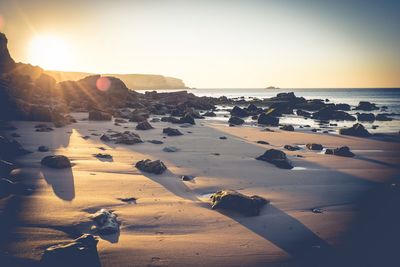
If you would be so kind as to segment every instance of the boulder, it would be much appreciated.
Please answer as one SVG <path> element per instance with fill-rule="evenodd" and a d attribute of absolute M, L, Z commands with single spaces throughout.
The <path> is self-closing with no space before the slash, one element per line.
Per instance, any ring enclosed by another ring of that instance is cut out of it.
<path fill-rule="evenodd" d="M 284 169 L 292 169 L 293 167 L 287 157 L 285 153 L 279 150 L 273 149 L 269 149 L 262 155 L 256 158 L 258 160 L 265 161 L 275 165 L 276 167 Z"/>
<path fill-rule="evenodd" d="M 362 121 L 371 122 L 375 121 L 375 115 L 372 113 L 361 113 L 357 115 L 357 117 L 358 121 Z"/>
<path fill-rule="evenodd" d="M 287 150 L 292 151 L 296 151 L 302 149 L 298 146 L 286 145 L 283 147 Z"/>
<path fill-rule="evenodd" d="M 41 164 L 48 167 L 53 168 L 60 169 L 64 168 L 68 168 L 72 167 L 70 160 L 66 156 L 60 155 L 50 155 L 45 157 L 41 160 Z"/>
<path fill-rule="evenodd" d="M 336 110 L 349 111 L 351 110 L 351 106 L 349 104 L 339 103 L 340 104 L 336 104 L 335 107 Z"/>
<path fill-rule="evenodd" d="M 127 121 L 123 119 L 119 118 L 116 118 L 114 121 L 114 122 L 119 124 L 122 123 L 127 123 Z"/>
<path fill-rule="evenodd" d="M 345 135 L 361 137 L 366 137 L 370 136 L 370 133 L 366 130 L 362 124 L 357 123 L 352 126 L 353 127 L 347 128 L 343 128 L 339 130 L 339 132 L 341 135 Z"/>
<path fill-rule="evenodd" d="M 246 110 L 241 108 L 237 106 L 233 106 L 235 107 L 231 110 L 231 113 L 230 111 L 231 116 L 237 117 L 241 118 L 239 117 L 248 117 L 249 115 L 249 114 Z"/>
<path fill-rule="evenodd" d="M 168 127 L 163 129 L 163 133 L 168 135 L 169 136 L 179 136 L 184 134 L 182 133 L 177 129 Z"/>
<path fill-rule="evenodd" d="M 97 250 L 97 246 L 98 240 L 90 234 L 85 234 L 80 237 L 76 239 L 69 243 L 57 245 L 52 246 L 46 249 L 41 259 L 41 266 L 48 267 L 52 267 L 56 266 L 61 267 L 82 266 L 101 267 L 99 256 Z"/>
<path fill-rule="evenodd" d="M 346 157 L 353 157 L 355 156 L 354 153 L 351 152 L 349 147 L 345 146 L 341 147 L 333 149 L 326 149 L 325 155 L 326 154 L 339 156 Z"/>
<path fill-rule="evenodd" d="M 376 104 L 368 102 L 369 101 L 360 101 L 358 105 L 355 109 L 356 110 L 370 111 L 374 110 L 378 110 L 380 108 L 376 107 Z"/>
<path fill-rule="evenodd" d="M 278 126 L 279 124 L 279 118 L 274 117 L 266 114 L 262 112 L 258 118 L 258 124 L 266 125 L 271 126 Z"/>
<path fill-rule="evenodd" d="M 143 121 L 137 124 L 136 127 L 137 130 L 149 130 L 155 128 L 146 120 L 144 121 Z"/>
<path fill-rule="evenodd" d="M 269 201 L 259 196 L 254 195 L 249 197 L 240 193 L 236 191 L 230 190 L 223 190 L 215 193 L 210 197 L 212 204 L 212 209 L 218 209 L 229 210 L 234 211 L 246 216 L 258 216 L 261 210 L 265 205 L 269 203 Z"/>
<path fill-rule="evenodd" d="M 249 106 L 247 107 L 247 111 L 251 112 L 255 112 L 258 111 L 258 107 L 254 104 L 253 103 L 249 104 Z"/>
<path fill-rule="evenodd" d="M 305 145 L 307 146 L 306 147 L 310 150 L 319 151 L 323 149 L 323 146 L 320 144 L 313 143 L 309 143 Z"/>
<path fill-rule="evenodd" d="M 10 174 L 12 170 L 17 169 L 17 166 L 14 164 L 4 160 L 0 160 L 0 177 L 8 177 Z"/>
<path fill-rule="evenodd" d="M 110 114 L 101 111 L 95 110 L 93 110 L 89 112 L 89 120 L 98 121 L 111 121 L 112 117 Z"/>
<path fill-rule="evenodd" d="M 167 168 L 163 162 L 159 160 L 155 160 L 153 161 L 149 159 L 144 159 L 146 160 L 142 160 L 136 163 L 136 168 L 144 172 L 152 173 L 156 174 L 160 174 L 164 172 Z"/>
<path fill-rule="evenodd" d="M 280 127 L 281 130 L 288 131 L 294 131 L 294 127 L 291 125 L 284 125 Z"/>
<path fill-rule="evenodd" d="M 377 114 L 375 118 L 376 121 L 392 121 L 393 119 L 389 117 L 388 118 L 386 114 Z"/>
<path fill-rule="evenodd" d="M 111 136 L 111 141 L 114 141 L 115 143 L 115 144 L 134 145 L 134 144 L 143 143 L 143 142 L 139 135 L 133 132 L 125 131 L 126 132 L 113 134 Z"/>
<path fill-rule="evenodd" d="M 96 227 L 93 229 L 98 233 L 104 235 L 113 234 L 119 232 L 119 228 L 120 224 L 117 219 L 117 215 L 110 211 L 106 209 L 101 209 L 94 214 L 90 216 L 92 220 L 96 223 Z"/>
<path fill-rule="evenodd" d="M 233 116 L 229 118 L 228 123 L 234 125 L 242 125 L 244 122 L 244 120 L 238 117 Z"/>

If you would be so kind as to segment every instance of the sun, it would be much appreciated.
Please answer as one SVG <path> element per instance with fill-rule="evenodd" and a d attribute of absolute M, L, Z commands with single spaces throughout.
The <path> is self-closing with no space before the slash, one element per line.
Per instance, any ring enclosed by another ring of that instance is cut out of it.
<path fill-rule="evenodd" d="M 64 39 L 58 36 L 54 35 L 40 35 L 31 40 L 29 47 L 29 63 L 34 65 L 38 65 L 43 68 L 49 70 L 67 70 L 71 65 L 71 52 L 67 43 Z"/>

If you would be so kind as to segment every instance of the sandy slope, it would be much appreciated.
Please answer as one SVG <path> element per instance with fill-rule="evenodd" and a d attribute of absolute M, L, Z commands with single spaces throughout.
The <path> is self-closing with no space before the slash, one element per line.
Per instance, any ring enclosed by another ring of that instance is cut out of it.
<path fill-rule="evenodd" d="M 38 145 L 48 145 L 52 151 L 47 153 L 36 152 L 20 158 L 19 162 L 23 168 L 14 173 L 14 180 L 20 180 L 36 188 L 35 194 L 27 197 L 12 197 L 0 201 L 3 216 L 16 219 L 4 227 L 1 248 L 17 258 L 22 258 L 27 262 L 38 260 L 46 246 L 76 237 L 82 232 L 90 232 L 91 222 L 87 216 L 101 208 L 114 209 L 122 222 L 120 235 L 101 237 L 98 247 L 102 266 L 264 266 L 268 263 L 277 266 L 288 265 L 287 260 L 296 259 L 296 264 L 308 253 L 316 254 L 340 246 L 342 238 L 349 230 L 357 212 L 356 201 L 376 185 L 395 178 L 399 171 L 400 144 L 397 143 L 324 134 L 314 134 L 298 132 L 264 132 L 261 128 L 241 127 L 228 127 L 217 122 L 197 121 L 198 125 L 188 128 L 180 128 L 184 136 L 163 138 L 161 130 L 167 123 L 154 123 L 155 129 L 147 131 L 137 131 L 144 140 L 156 139 L 165 141 L 163 145 L 144 143 L 131 146 L 115 145 L 101 142 L 93 133 L 102 133 L 109 129 L 132 130 L 136 123 L 131 123 L 115 126 L 110 122 L 91 122 L 79 120 L 76 124 L 47 133 L 36 133 L 32 122 L 15 122 L 21 137 L 19 141 L 28 149 L 36 151 Z M 235 214 L 211 210 L 206 195 L 220 189 L 234 189 L 246 194 L 257 194 L 271 200 L 271 204 L 265 208 L 260 216 L 248 218 Z M 284 170 L 254 159 L 268 148 L 280 148 L 285 144 L 303 144 L 315 141 L 329 147 L 349 145 L 357 156 L 350 159 L 304 150 L 287 153 L 296 168 L 292 170 Z M 72 170 L 53 170 L 41 167 L 39 163 L 42 157 L 52 153 L 67 155 L 74 163 Z M 167 164 L 169 170 L 161 175 L 143 174 L 134 167 L 134 163 L 144 158 L 161 159 Z M 113 162 L 101 161 L 93 157 L 94 152 L 113 154 Z M 116 198 L 132 196 L 138 198 L 137 204 L 127 204 Z M 196 175 L 194 182 L 182 182 L 179 176 L 184 174 Z M 179 152 L 167 153 L 161 150 L 166 145 L 179 147 Z M 319 215 L 309 211 L 317 206 L 325 212 Z M 259 145 L 256 140 L 266 140 L 272 145 Z M 74 114 L 79 119 L 85 118 L 85 114 Z M 222 135 L 227 136 L 228 140 L 219 140 Z M 86 135 L 92 136 L 87 140 L 82 139 Z M 300 153 L 304 158 L 294 157 Z M 101 146 L 108 150 L 100 151 Z"/>

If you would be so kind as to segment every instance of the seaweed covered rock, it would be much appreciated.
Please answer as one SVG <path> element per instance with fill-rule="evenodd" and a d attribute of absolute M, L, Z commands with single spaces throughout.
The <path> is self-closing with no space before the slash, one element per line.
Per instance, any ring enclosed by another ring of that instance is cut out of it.
<path fill-rule="evenodd" d="M 101 267 L 99 256 L 97 250 L 97 246 L 98 240 L 90 234 L 85 234 L 80 237 L 67 244 L 61 244 L 52 246 L 46 249 L 41 259 L 42 266 L 47 267 L 52 267 L 56 266 L 61 267 L 82 266 Z"/>
<path fill-rule="evenodd" d="M 41 160 L 41 164 L 48 167 L 53 168 L 60 169 L 65 168 L 69 168 L 72 166 L 70 161 L 68 157 L 61 155 L 50 155 L 45 157 Z"/>
<path fill-rule="evenodd" d="M 212 209 L 217 209 L 230 210 L 235 211 L 246 216 L 258 216 L 261 210 L 269 201 L 259 196 L 254 195 L 249 197 L 240 193 L 236 191 L 230 190 L 223 190 L 215 193 L 210 197 L 212 202 Z"/>
<path fill-rule="evenodd" d="M 242 125 L 244 122 L 244 120 L 238 117 L 232 116 L 228 121 L 229 124 L 236 125 Z"/>
<path fill-rule="evenodd" d="M 274 164 L 276 167 L 284 169 L 292 169 L 293 167 L 289 160 L 288 159 L 285 153 L 279 150 L 273 149 L 269 149 L 262 155 L 256 158 L 258 160 L 265 161 L 269 163 Z"/>
<path fill-rule="evenodd" d="M 351 152 L 349 147 L 345 146 L 344 146 L 342 147 L 341 147 L 333 149 L 326 149 L 325 154 L 340 156 L 345 157 L 353 157 L 356 155 L 352 152 Z"/>
<path fill-rule="evenodd" d="M 169 136 L 179 136 L 184 134 L 182 133 L 177 129 L 168 127 L 163 129 L 163 133 L 168 135 Z"/>
<path fill-rule="evenodd" d="M 155 160 L 153 161 L 149 159 L 144 159 L 146 160 L 142 160 L 136 163 L 136 168 L 144 172 L 152 173 L 156 174 L 160 174 L 164 172 L 167 168 L 163 162 L 159 160 Z"/>
<path fill-rule="evenodd" d="M 360 137 L 366 137 L 370 136 L 370 133 L 365 128 L 362 124 L 357 123 L 352 126 L 353 127 L 347 128 L 343 128 L 339 130 L 339 133 L 342 135 L 346 135 Z"/>

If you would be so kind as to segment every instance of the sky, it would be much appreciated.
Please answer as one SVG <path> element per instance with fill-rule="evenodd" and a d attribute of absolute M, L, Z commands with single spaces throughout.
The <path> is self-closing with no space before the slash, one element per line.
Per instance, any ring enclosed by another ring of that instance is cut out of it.
<path fill-rule="evenodd" d="M 159 74 L 180 78 L 190 87 L 203 88 L 260 88 L 271 86 L 286 88 L 299 88 L 400 87 L 400 1 L 342 0 L 331 1 L 307 0 L 242 0 L 203 0 L 199 1 L 181 0 L 98 0 L 94 1 L 74 0 L 65 1 L 51 0 L 0 0 L 0 30 L 6 34 L 9 40 L 9 50 L 16 61 L 39 65 L 46 69 L 100 73 L 130 73 Z"/>

